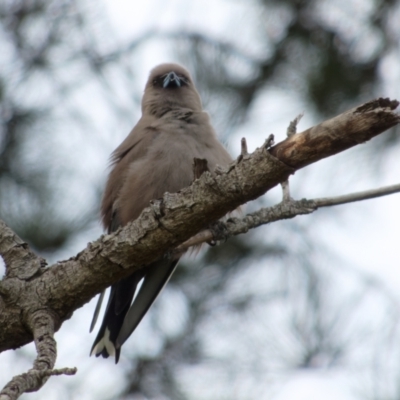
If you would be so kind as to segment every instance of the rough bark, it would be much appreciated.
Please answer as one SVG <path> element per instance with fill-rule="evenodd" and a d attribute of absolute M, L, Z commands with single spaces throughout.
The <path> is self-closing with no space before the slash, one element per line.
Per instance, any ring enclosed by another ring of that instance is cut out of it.
<path fill-rule="evenodd" d="M 287 165 L 297 169 L 302 168 L 310 164 L 343 151 L 359 144 L 364 143 L 396 124 L 398 120 L 398 115 L 386 111 L 396 109 L 399 103 L 397 100 L 391 100 L 387 98 L 379 98 L 357 107 L 313 127 L 308 129 L 300 134 L 292 135 L 288 138 L 271 149 L 271 154 Z"/>

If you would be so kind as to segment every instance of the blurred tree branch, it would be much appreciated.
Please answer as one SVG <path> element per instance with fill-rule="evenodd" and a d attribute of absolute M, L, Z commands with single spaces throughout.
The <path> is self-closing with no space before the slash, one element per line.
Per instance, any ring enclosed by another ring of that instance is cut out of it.
<path fill-rule="evenodd" d="M 53 334 L 72 313 L 109 285 L 130 274 L 136 269 L 142 268 L 159 257 L 169 257 L 171 250 L 229 212 L 248 201 L 258 197 L 285 180 L 296 170 L 317 161 L 367 141 L 400 122 L 400 116 L 394 112 L 399 103 L 395 100 L 377 99 L 339 115 L 301 133 L 292 135 L 270 149 L 271 139 L 251 154 L 247 154 L 247 146 L 242 142 L 242 154 L 227 169 L 218 169 L 214 175 L 206 172 L 189 187 L 176 194 L 166 193 L 161 200 L 154 200 L 137 220 L 113 234 L 103 236 L 73 258 L 44 269 L 44 261 L 33 254 L 26 245 L 4 223 L 0 223 L 0 252 L 6 264 L 6 275 L 0 283 L 0 323 L 3 328 L 0 333 L 0 350 L 14 349 L 35 339 L 39 358 L 42 348 L 38 345 L 46 336 L 54 356 L 56 352 Z M 39 388 L 47 379 L 55 361 L 55 356 L 47 364 L 45 371 L 35 375 L 43 380 L 19 389 L 10 394 L 8 385 L 0 395 L 1 399 L 16 399 L 25 390 Z M 275 220 L 287 218 L 284 201 L 280 211 L 275 210 Z M 329 205 L 330 200 L 316 201 L 316 205 Z M 39 371 L 44 369 L 35 363 L 34 369 Z M 289 217 L 304 213 L 302 209 Z M 43 333 L 38 340 L 38 331 Z M 296 204 L 306 204 L 301 201 Z M 252 227 L 248 222 L 248 229 Z M 242 229 L 238 233 L 247 231 Z"/>

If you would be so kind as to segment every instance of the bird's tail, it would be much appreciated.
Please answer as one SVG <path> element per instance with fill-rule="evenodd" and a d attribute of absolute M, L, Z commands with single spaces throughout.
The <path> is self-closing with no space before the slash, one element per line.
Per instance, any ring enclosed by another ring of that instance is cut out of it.
<path fill-rule="evenodd" d="M 112 286 L 109 299 L 102 324 L 91 350 L 91 355 L 102 356 L 107 359 L 110 356 L 115 356 L 116 363 L 118 363 L 120 352 L 120 347 L 117 348 L 116 343 L 117 338 L 123 324 L 126 315 L 128 311 L 135 293 L 137 285 L 143 276 L 143 271 L 137 271 L 130 276 L 118 282 Z M 96 307 L 94 322 L 99 311 L 98 307 Z M 100 296 L 99 303 L 102 301 Z M 93 330 L 93 322 L 91 328 Z"/>
<path fill-rule="evenodd" d="M 113 355 L 117 364 L 120 354 L 120 349 L 123 344 L 133 332 L 170 278 L 176 267 L 179 260 L 164 259 L 153 263 L 150 267 L 136 272 L 112 286 L 110 295 L 102 325 L 91 349 L 91 355 L 102 356 L 106 358 Z M 136 288 L 144 275 L 144 280 L 136 297 L 132 303 Z M 97 319 L 97 315 L 100 310 L 97 306 L 93 320 Z"/>

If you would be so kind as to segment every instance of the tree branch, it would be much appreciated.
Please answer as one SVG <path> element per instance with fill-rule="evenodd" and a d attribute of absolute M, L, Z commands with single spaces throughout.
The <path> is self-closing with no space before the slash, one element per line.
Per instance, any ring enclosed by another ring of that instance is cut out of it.
<path fill-rule="evenodd" d="M 53 334 L 72 313 L 87 302 L 95 295 L 113 283 L 161 257 L 171 255 L 172 250 L 239 206 L 262 195 L 285 180 L 298 169 L 324 158 L 366 141 L 400 122 L 399 115 L 393 112 L 399 102 L 386 99 L 378 99 L 365 104 L 298 134 L 294 134 L 270 149 L 271 139 L 251 154 L 247 154 L 247 146 L 242 142 L 242 154 L 228 167 L 213 174 L 206 172 L 189 187 L 173 194 L 165 193 L 162 199 L 152 201 L 139 218 L 111 235 L 105 235 L 90 244 L 76 256 L 47 268 L 43 268 L 44 264 L 4 223 L 0 223 L 0 253 L 7 264 L 7 274 L 0 284 L 0 351 L 21 346 L 35 339 L 38 353 L 34 368 L 42 377 L 51 375 L 56 354 Z M 260 214 L 265 213 L 271 221 L 312 212 L 317 205 L 307 200 L 297 202 L 287 201 L 265 210 L 260 210 Z M 250 226 L 260 226 L 262 220 L 258 215 L 250 214 L 238 225 L 228 221 L 237 231 L 246 232 Z M 46 379 L 35 377 L 32 383 L 18 386 L 22 390 L 34 390 L 42 385 Z M 49 352 L 46 356 L 41 347 L 39 338 L 45 338 Z M 35 322 L 38 317 L 42 321 L 41 325 Z M 30 370 L 27 379 L 34 375 Z"/>
<path fill-rule="evenodd" d="M 271 154 L 287 165 L 297 169 L 302 168 L 310 164 L 343 151 L 356 145 L 366 142 L 399 122 L 399 115 L 390 111 L 397 108 L 399 102 L 396 100 L 391 100 L 387 98 L 380 98 L 359 106 L 311 128 L 299 134 L 292 135 L 282 142 L 278 144 L 271 149 Z"/>
<path fill-rule="evenodd" d="M 25 373 L 14 377 L 3 389 L 0 393 L 0 400 L 16 400 L 22 393 L 36 391 L 42 387 L 51 375 L 72 375 L 76 373 L 77 368 L 66 368 L 59 370 L 53 370 L 56 359 L 57 352 L 56 347 L 56 343 L 54 339 L 54 316 L 45 311 L 41 310 L 30 316 L 30 327 L 33 333 L 37 355 L 32 369 Z"/>
<path fill-rule="evenodd" d="M 350 203 L 389 195 L 400 192 L 400 184 L 345 195 L 329 198 L 305 199 L 297 201 L 284 201 L 274 206 L 261 209 L 242 218 L 230 218 L 225 222 L 220 220 L 210 228 L 200 232 L 174 249 L 173 254 L 184 254 L 190 247 L 200 245 L 212 241 L 224 241 L 231 237 L 248 232 L 249 230 L 278 220 L 294 218 L 299 215 L 311 214 L 319 208 Z"/>
<path fill-rule="evenodd" d="M 315 199 L 316 204 L 318 208 L 323 207 L 345 204 L 353 202 L 371 199 L 388 195 L 400 192 L 400 184 L 393 185 L 384 187 L 345 195 L 336 197 Z"/>

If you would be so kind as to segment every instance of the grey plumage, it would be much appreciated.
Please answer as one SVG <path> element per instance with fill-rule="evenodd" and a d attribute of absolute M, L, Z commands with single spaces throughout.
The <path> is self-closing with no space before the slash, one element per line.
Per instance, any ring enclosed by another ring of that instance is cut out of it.
<path fill-rule="evenodd" d="M 152 199 L 160 198 L 165 192 L 176 192 L 193 182 L 193 158 L 201 158 L 207 160 L 210 171 L 214 170 L 217 164 L 224 166 L 231 162 L 231 158 L 217 138 L 209 120 L 208 114 L 203 111 L 200 97 L 187 70 L 181 66 L 174 64 L 162 64 L 151 71 L 142 100 L 142 117 L 127 137 L 112 154 L 112 168 L 107 183 L 101 206 L 103 224 L 107 231 L 111 232 L 137 218 Z M 114 354 L 118 363 L 121 346 L 134 330 L 176 268 L 178 260 L 160 260 L 152 264 L 150 268 L 138 271 L 114 285 L 112 287 L 104 319 L 98 335 L 93 345 L 91 353 L 105 357 Z M 143 277 L 144 282 L 132 305 L 131 304 L 137 285 Z M 91 325 L 92 330 L 98 314 L 102 298 L 101 297 Z"/>

